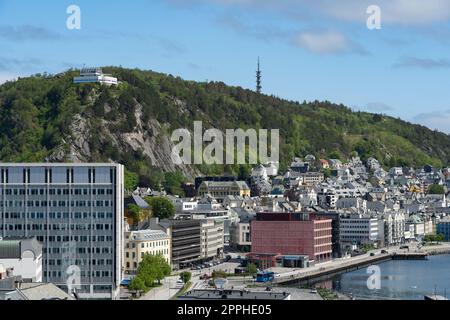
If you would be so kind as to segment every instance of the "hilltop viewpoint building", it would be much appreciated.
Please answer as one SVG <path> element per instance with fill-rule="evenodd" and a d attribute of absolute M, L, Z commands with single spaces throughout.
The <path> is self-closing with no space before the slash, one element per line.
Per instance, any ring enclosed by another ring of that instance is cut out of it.
<path fill-rule="evenodd" d="M 74 84 L 91 83 L 99 83 L 103 85 L 118 85 L 118 79 L 109 75 L 104 74 L 101 68 L 83 68 L 80 72 L 80 76 L 76 77 L 74 77 L 73 82 Z"/>
<path fill-rule="evenodd" d="M 42 245 L 42 282 L 55 284 L 68 293 L 70 284 L 81 299 L 117 299 L 122 275 L 123 229 L 124 167 L 118 164 L 58 164 L 42 163 L 40 164 L 0 164 L 0 235 L 4 240 L 22 238 L 35 237 Z"/>

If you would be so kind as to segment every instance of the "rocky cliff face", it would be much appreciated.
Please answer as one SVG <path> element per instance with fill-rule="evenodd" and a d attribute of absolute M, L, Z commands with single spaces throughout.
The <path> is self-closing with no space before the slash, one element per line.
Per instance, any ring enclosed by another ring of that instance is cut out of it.
<path fill-rule="evenodd" d="M 171 135 L 168 131 L 168 128 L 152 118 L 145 124 L 142 119 L 142 105 L 136 102 L 134 117 L 135 116 L 137 123 L 132 132 L 125 133 L 121 132 L 114 133 L 110 130 L 111 126 L 118 123 L 112 121 L 102 120 L 100 128 L 96 127 L 101 133 L 101 142 L 109 141 L 113 147 L 122 152 L 139 152 L 149 160 L 149 165 L 157 168 L 165 172 L 170 172 L 181 171 L 184 176 L 191 179 L 201 174 L 198 170 L 188 165 L 175 165 L 171 159 L 171 155 L 174 144 L 170 140 Z M 90 119 L 86 118 L 79 114 L 76 114 L 70 127 L 71 133 L 63 143 L 55 149 L 49 160 L 54 161 L 88 162 L 95 158 L 94 153 L 97 151 L 92 149 L 91 141 L 93 126 Z M 107 160 L 113 162 L 111 158 Z"/>

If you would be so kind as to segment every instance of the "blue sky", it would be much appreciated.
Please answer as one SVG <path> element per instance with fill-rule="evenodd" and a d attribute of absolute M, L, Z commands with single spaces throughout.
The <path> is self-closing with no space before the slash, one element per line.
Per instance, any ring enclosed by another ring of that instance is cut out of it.
<path fill-rule="evenodd" d="M 178 75 L 186 79 L 202 81 L 215 80 L 254 89 L 256 60 L 259 55 L 262 61 L 264 93 L 294 100 L 328 100 L 357 109 L 388 114 L 450 133 L 450 0 L 313 0 L 113 0 L 58 0 L 27 1 L 23 0 L 0 0 L 0 82 L 17 77 L 45 71 L 53 73 L 72 67 L 112 65 L 153 70 Z M 381 9 L 382 30 L 367 30 L 367 6 L 377 4 Z M 81 30 L 66 29 L 67 7 L 74 4 L 81 8 Z"/>

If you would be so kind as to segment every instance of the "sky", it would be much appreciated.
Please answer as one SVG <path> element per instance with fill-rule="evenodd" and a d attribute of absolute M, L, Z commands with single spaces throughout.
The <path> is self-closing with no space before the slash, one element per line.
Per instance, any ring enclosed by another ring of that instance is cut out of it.
<path fill-rule="evenodd" d="M 55 73 L 71 68 L 112 65 L 158 71 L 197 81 L 222 81 L 228 84 L 254 89 L 256 62 L 259 55 L 263 74 L 263 92 L 283 98 L 300 101 L 326 100 L 344 104 L 354 109 L 390 115 L 427 126 L 450 134 L 450 0 L 192 0 L 69 0 L 43 0 L 37 1 L 15 0 L 0 0 L 0 83 L 22 76 L 44 72 Z M 381 15 L 381 29 L 370 30 L 367 26 L 369 15 L 366 10 L 372 5 L 378 5 Z M 70 15 L 66 10 L 71 4 L 80 7 L 80 29 L 68 30 L 66 22 Z"/>

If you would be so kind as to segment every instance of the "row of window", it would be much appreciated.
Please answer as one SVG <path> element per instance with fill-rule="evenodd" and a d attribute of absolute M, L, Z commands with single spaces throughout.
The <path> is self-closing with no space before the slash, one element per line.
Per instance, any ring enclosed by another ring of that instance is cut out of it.
<path fill-rule="evenodd" d="M 0 195 L 70 195 L 113 195 L 113 189 L 96 188 L 92 189 L 84 188 L 54 188 L 46 189 L 42 188 L 36 189 L 26 188 L 28 189 L 20 188 L 15 188 L 1 189 L 0 187 Z"/>
<path fill-rule="evenodd" d="M 162 250 L 156 250 L 148 253 L 152 255 L 157 255 L 162 254 L 160 255 L 165 255 L 169 254 L 169 250 L 168 249 L 164 249 Z M 136 258 L 136 254 L 135 252 L 131 252 L 131 258 L 134 259 Z M 126 258 L 130 258 L 130 252 L 126 252 Z M 141 255 L 141 260 L 144 257 L 145 253 L 146 252 L 142 252 Z"/>
<path fill-rule="evenodd" d="M 26 230 L 45 230 L 43 231 L 50 230 L 58 231 L 73 230 L 113 230 L 112 224 L 97 224 L 93 225 L 87 224 L 76 224 L 78 225 L 71 224 L 69 228 L 69 224 L 59 223 L 61 224 L 49 224 L 51 225 L 43 224 L 29 224 L 25 225 L 21 224 L 12 224 L 0 225 L 0 230 L 4 230 L 9 231 L 7 230 L 13 231 L 13 230 L 17 231 Z"/>
<path fill-rule="evenodd" d="M 44 271 L 43 274 L 44 277 L 55 278 L 62 278 L 62 275 L 66 276 L 65 272 L 57 271 Z M 114 276 L 113 275 L 112 271 L 92 271 L 92 277 L 102 278 L 106 278 Z M 81 271 L 79 275 L 83 278 L 88 277 L 90 276 L 90 272 L 88 271 Z"/>
<path fill-rule="evenodd" d="M 113 265 L 113 260 L 111 259 L 94 259 L 90 260 L 84 259 L 78 259 L 76 260 L 75 261 L 75 265 L 80 266 L 86 266 L 90 265 L 94 266 Z M 47 262 L 49 266 L 59 266 L 63 265 L 63 260 L 61 259 L 48 259 Z"/>
<path fill-rule="evenodd" d="M 94 219 L 112 219 L 114 215 L 112 212 L 92 212 L 94 213 L 86 212 L 48 212 L 48 218 L 53 219 L 88 219 L 92 217 Z M 0 211 L 0 218 L 11 219 L 46 219 L 47 216 L 46 213 L 40 212 L 26 212 L 28 213 L 20 212 L 9 212 L 1 213 Z"/>
<path fill-rule="evenodd" d="M 42 243 L 47 242 L 67 242 L 71 241 L 80 242 L 112 242 L 114 237 L 110 236 L 58 236 L 49 236 L 48 238 L 43 236 L 36 236 L 37 240 Z"/>
<path fill-rule="evenodd" d="M 156 241 L 149 243 L 141 243 L 140 247 L 143 248 L 153 248 L 169 244 L 169 241 L 167 240 L 163 241 Z M 126 246 L 127 249 L 131 248 L 133 249 L 137 247 L 136 243 L 132 242 L 134 243 L 127 243 Z"/>
<path fill-rule="evenodd" d="M 10 200 L 6 201 L 0 201 L 0 207 L 11 207 L 15 208 L 30 207 L 66 207 L 70 206 L 71 207 L 89 207 L 93 206 L 100 207 L 113 207 L 113 200 L 98 200 L 94 201 L 86 200 L 70 200 L 72 201 L 61 200 L 57 201 L 57 200 L 50 201 L 40 200 L 42 201 L 37 200 L 33 201 L 33 200 L 24 201 L 20 200 Z"/>
<path fill-rule="evenodd" d="M 91 252 L 91 248 L 89 247 L 73 248 L 76 250 L 69 250 L 65 248 L 55 247 L 57 248 L 43 248 L 43 254 L 69 254 L 70 256 L 71 252 L 69 251 L 75 251 L 71 254 L 75 253 L 80 254 L 90 254 Z M 108 247 L 104 247 L 102 248 L 98 247 L 96 248 L 92 248 L 92 253 L 99 254 L 108 254 L 112 253 L 113 249 Z"/>

